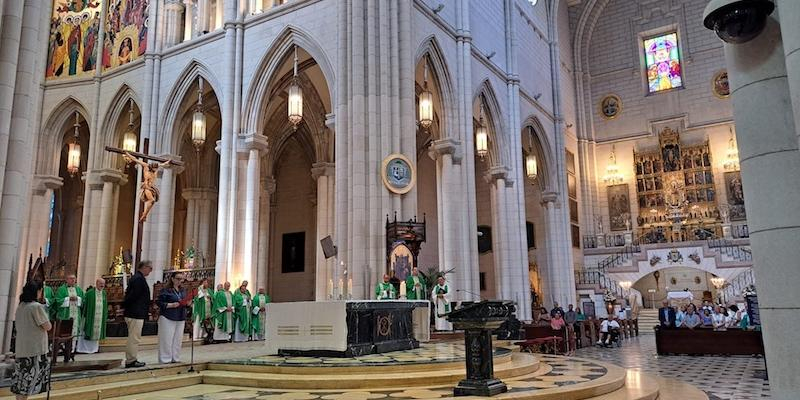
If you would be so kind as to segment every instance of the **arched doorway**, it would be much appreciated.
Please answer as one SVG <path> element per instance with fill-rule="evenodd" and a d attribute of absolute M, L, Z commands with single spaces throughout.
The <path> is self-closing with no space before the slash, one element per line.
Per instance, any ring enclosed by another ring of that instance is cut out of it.
<path fill-rule="evenodd" d="M 549 168 L 544 146 L 540 139 L 543 134 L 541 126 L 535 118 L 527 121 L 521 135 L 521 150 L 522 164 L 525 168 L 524 175 L 524 187 L 526 242 L 528 269 L 528 276 L 531 288 L 531 305 L 535 307 L 542 306 L 545 302 L 546 271 L 548 263 L 544 240 L 546 236 L 546 224 L 544 208 L 543 194 L 548 188 Z"/>

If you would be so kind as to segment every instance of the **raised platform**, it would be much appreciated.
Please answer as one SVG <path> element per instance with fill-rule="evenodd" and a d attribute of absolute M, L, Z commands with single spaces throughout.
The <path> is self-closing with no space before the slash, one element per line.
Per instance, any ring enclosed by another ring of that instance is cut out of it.
<path fill-rule="evenodd" d="M 265 399 L 288 400 L 403 399 L 452 398 L 452 387 L 464 377 L 464 345 L 453 343 L 423 344 L 420 349 L 349 358 L 255 356 L 236 360 L 216 361 L 198 365 L 195 373 L 187 373 L 188 365 L 179 365 L 133 371 L 119 370 L 77 375 L 69 380 L 61 376 L 54 384 L 52 399 L 188 399 Z M 708 400 L 701 391 L 674 381 L 667 382 L 605 363 L 578 358 L 522 353 L 498 346 L 494 353 L 495 375 L 508 385 L 509 392 L 493 397 L 499 399 L 556 399 L 652 400 L 658 398 L 689 400 Z M 1 400 L 11 399 L 7 388 L 0 391 Z"/>

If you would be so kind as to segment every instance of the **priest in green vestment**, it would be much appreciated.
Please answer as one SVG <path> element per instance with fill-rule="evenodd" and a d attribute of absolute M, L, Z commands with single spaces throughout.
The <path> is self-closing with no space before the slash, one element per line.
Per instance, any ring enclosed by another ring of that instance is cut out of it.
<path fill-rule="evenodd" d="M 379 282 L 375 290 L 377 300 L 392 300 L 397 298 L 396 290 L 393 284 L 389 283 L 389 275 L 385 274 L 383 276 L 383 282 Z"/>
<path fill-rule="evenodd" d="M 213 309 L 215 322 L 214 341 L 230 341 L 234 326 L 234 321 L 233 312 L 234 312 L 232 295 L 230 291 L 230 282 L 225 282 L 222 288 L 214 293 Z"/>
<path fill-rule="evenodd" d="M 425 300 L 427 293 L 427 286 L 425 280 L 419 273 L 417 267 L 413 267 L 411 274 L 406 279 L 406 298 L 409 300 Z"/>
<path fill-rule="evenodd" d="M 106 323 L 108 315 L 107 306 L 107 301 L 105 287 L 106 283 L 104 279 L 98 277 L 94 287 L 87 290 L 84 296 L 85 303 L 83 309 L 82 335 L 78 340 L 76 351 L 80 353 L 97 353 L 99 350 L 99 341 L 106 338 Z"/>
<path fill-rule="evenodd" d="M 451 310 L 451 301 L 452 301 L 449 284 L 445 280 L 444 276 L 439 276 L 437 280 L 439 282 L 434 287 L 431 294 L 432 297 L 435 301 L 435 329 L 439 331 L 452 331 L 453 329 L 452 324 L 447 320 L 446 316 Z"/>
<path fill-rule="evenodd" d="M 203 279 L 201 283 L 193 300 L 193 308 L 192 312 L 193 326 L 193 340 L 201 340 L 205 335 L 205 331 L 203 328 L 203 322 L 213 317 L 212 309 L 214 297 L 214 293 L 210 287 L 208 279 Z"/>
<path fill-rule="evenodd" d="M 234 330 L 234 342 L 242 342 L 250 340 L 250 337 L 252 333 L 252 298 L 251 294 L 247 288 L 249 282 L 245 280 L 234 294 L 233 299 L 236 323 L 236 327 Z"/>
<path fill-rule="evenodd" d="M 258 341 L 265 340 L 266 316 L 266 305 L 271 302 L 270 296 L 266 294 L 264 288 L 259 288 L 258 293 L 253 300 L 253 339 Z"/>
<path fill-rule="evenodd" d="M 72 274 L 66 277 L 66 283 L 61 285 L 55 292 L 56 319 L 61 320 L 66 320 L 73 319 L 73 326 L 72 333 L 75 338 L 79 337 L 81 329 L 81 310 L 83 306 L 83 300 L 84 294 L 80 287 L 76 286 L 76 276 Z"/>
<path fill-rule="evenodd" d="M 55 294 L 52 288 L 45 284 L 43 291 L 43 295 L 48 315 L 51 321 L 55 320 L 56 307 L 55 306 Z"/>

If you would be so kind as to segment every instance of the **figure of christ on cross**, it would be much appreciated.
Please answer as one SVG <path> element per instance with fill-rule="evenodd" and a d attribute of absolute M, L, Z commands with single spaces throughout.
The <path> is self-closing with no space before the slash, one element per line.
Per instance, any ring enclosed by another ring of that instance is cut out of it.
<path fill-rule="evenodd" d="M 158 169 L 167 167 L 172 163 L 171 159 L 161 163 L 148 163 L 135 157 L 126 151 L 123 155 L 126 162 L 138 164 L 141 168 L 142 174 L 141 191 L 140 198 L 144 206 L 138 222 L 145 222 L 149 213 L 154 205 L 159 199 L 159 191 L 156 185 L 157 173 Z"/>

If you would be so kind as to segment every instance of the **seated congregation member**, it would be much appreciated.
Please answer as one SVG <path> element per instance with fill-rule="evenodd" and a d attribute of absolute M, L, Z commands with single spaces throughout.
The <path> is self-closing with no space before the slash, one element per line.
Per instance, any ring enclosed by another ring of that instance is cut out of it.
<path fill-rule="evenodd" d="M 551 310 L 550 312 L 550 316 L 551 318 L 554 317 L 557 312 L 559 312 L 563 315 L 562 316 L 564 315 L 564 311 L 563 308 L 561 308 L 557 302 L 554 302 L 554 306 Z"/>
<path fill-rule="evenodd" d="M 99 350 L 99 341 L 106 338 L 106 322 L 108 318 L 108 311 L 105 287 L 106 282 L 103 278 L 98 278 L 95 283 L 95 287 L 88 289 L 85 294 L 85 302 L 83 310 L 83 334 L 78 340 L 76 351 L 80 353 L 97 353 Z"/>
<path fill-rule="evenodd" d="M 15 315 L 16 331 L 16 355 L 10 390 L 15 393 L 17 399 L 26 399 L 31 395 L 42 393 L 47 389 L 49 365 L 49 361 L 47 355 L 49 350 L 47 333 L 52 327 L 46 307 L 37 301 L 41 296 L 42 289 L 40 284 L 33 282 L 28 282 L 23 288 L 19 298 L 20 302 Z"/>
<path fill-rule="evenodd" d="M 676 312 L 676 317 L 675 326 L 677 327 L 681 327 L 685 318 L 687 314 L 687 307 L 683 304 Z"/>
<path fill-rule="evenodd" d="M 382 282 L 379 282 L 375 289 L 376 299 L 379 300 L 392 300 L 397 298 L 396 290 L 394 286 L 390 281 L 389 275 L 384 273 Z"/>
<path fill-rule="evenodd" d="M 728 308 L 728 314 L 726 320 L 726 326 L 730 328 L 738 327 L 740 320 L 741 315 L 740 315 L 738 307 L 734 304 Z"/>
<path fill-rule="evenodd" d="M 727 330 L 727 316 L 725 315 L 724 308 L 720 306 L 716 306 L 714 312 L 712 316 L 712 325 L 715 331 L 722 331 Z"/>
<path fill-rule="evenodd" d="M 687 308 L 687 312 L 682 322 L 681 326 L 686 328 L 693 329 L 697 327 L 701 326 L 702 322 L 701 318 L 696 311 L 696 307 L 692 306 Z"/>
<path fill-rule="evenodd" d="M 238 290 L 234 293 L 233 298 L 234 308 L 236 321 L 233 342 L 242 342 L 250 340 L 252 332 L 252 296 L 247 288 L 248 284 L 248 281 L 243 281 Z"/>
<path fill-rule="evenodd" d="M 713 323 L 712 316 L 712 312 L 707 309 L 703 308 L 701 316 L 702 325 L 705 327 L 712 327 Z"/>
<path fill-rule="evenodd" d="M 214 294 L 214 300 L 213 304 L 214 310 L 215 328 L 213 336 L 214 341 L 222 341 L 226 342 L 231 340 L 231 335 L 234 328 L 234 321 L 233 312 L 234 312 L 232 295 L 230 292 L 230 283 L 225 281 L 224 285 L 218 285 L 218 289 Z"/>
<path fill-rule="evenodd" d="M 658 309 L 660 328 L 672 328 L 676 326 L 676 313 L 674 309 L 669 306 L 669 302 L 665 299 L 662 303 L 662 307 Z"/>
<path fill-rule="evenodd" d="M 542 307 L 541 309 L 540 307 L 539 313 L 535 322 L 536 326 L 546 326 L 550 325 L 551 317 L 549 313 L 546 309 L 547 308 Z"/>
<path fill-rule="evenodd" d="M 611 345 L 612 342 L 618 340 L 620 330 L 620 326 L 616 319 L 612 314 L 608 318 L 602 321 L 600 330 L 601 334 L 601 337 L 597 344 L 607 347 Z"/>
<path fill-rule="evenodd" d="M 159 347 L 158 352 L 159 362 L 163 364 L 180 362 L 180 355 L 185 324 L 186 314 L 186 308 L 189 303 L 186 293 L 182 286 L 185 280 L 183 273 L 174 273 L 168 279 L 165 286 L 161 291 L 158 297 L 157 302 L 160 312 L 158 323 L 158 331 Z"/>
<path fill-rule="evenodd" d="M 265 340 L 266 316 L 266 305 L 271 302 L 270 296 L 265 293 L 265 289 L 263 287 L 258 289 L 258 293 L 253 300 L 253 339 L 258 341 Z"/>
<path fill-rule="evenodd" d="M 581 322 L 586 321 L 586 315 L 582 312 L 580 308 L 578 308 L 580 307 L 576 308 L 576 322 L 580 323 Z"/>
<path fill-rule="evenodd" d="M 557 312 L 553 318 L 551 319 L 550 324 L 551 329 L 556 330 L 561 330 L 565 329 L 566 324 L 564 319 L 562 317 L 561 313 Z"/>

